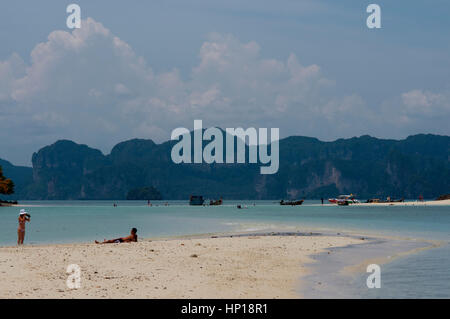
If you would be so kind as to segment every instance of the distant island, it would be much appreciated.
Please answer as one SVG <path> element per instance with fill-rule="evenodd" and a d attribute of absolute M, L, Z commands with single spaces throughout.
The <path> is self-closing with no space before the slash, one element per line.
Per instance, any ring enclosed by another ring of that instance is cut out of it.
<path fill-rule="evenodd" d="M 100 151 L 65 139 L 38 150 L 32 157 L 32 168 L 16 166 L 0 159 L 4 174 L 16 183 L 16 194 L 8 196 L 12 199 L 73 199 L 121 199 L 132 198 L 145 199 L 152 194 L 165 199 L 188 199 L 191 194 L 200 194 L 207 198 L 242 199 L 313 199 L 326 198 L 348 193 L 356 194 L 360 198 L 384 198 L 388 196 L 399 198 L 435 198 L 450 191 L 450 137 L 430 134 L 418 134 L 402 140 L 381 139 L 365 136 L 326 142 L 310 137 L 292 136 L 280 140 L 280 167 L 278 173 L 271 175 L 261 175 L 257 164 L 173 164 L 170 154 L 173 141 L 156 144 L 152 140 L 134 139 L 117 144 L 107 156 Z M 155 188 L 146 190 L 146 186 Z"/>

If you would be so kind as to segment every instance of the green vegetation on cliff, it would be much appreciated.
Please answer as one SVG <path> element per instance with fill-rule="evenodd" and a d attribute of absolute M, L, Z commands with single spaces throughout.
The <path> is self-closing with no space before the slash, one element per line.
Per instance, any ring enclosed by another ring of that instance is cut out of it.
<path fill-rule="evenodd" d="M 117 144 L 108 155 L 104 155 L 98 150 L 66 140 L 57 142 L 43 148 L 32 156 L 33 165 L 32 182 L 16 187 L 22 199 L 126 199 L 130 190 L 150 185 L 156 188 L 164 199 L 188 199 L 190 194 L 200 194 L 208 198 L 249 199 L 315 198 L 336 196 L 341 193 L 355 193 L 361 198 L 393 196 L 399 198 L 417 198 L 420 194 L 427 198 L 434 198 L 450 191 L 450 137 L 420 134 L 401 140 L 387 140 L 364 136 L 330 142 L 324 142 L 314 138 L 294 136 L 280 140 L 280 169 L 275 175 L 260 175 L 258 164 L 173 164 L 170 155 L 173 141 L 157 144 L 150 140 L 134 139 Z M 8 168 L 5 172 L 14 179 Z"/>
<path fill-rule="evenodd" d="M 126 198 L 128 200 L 161 200 L 162 198 L 161 194 L 160 193 L 157 189 L 152 186 L 148 187 L 136 188 L 129 191 Z"/>

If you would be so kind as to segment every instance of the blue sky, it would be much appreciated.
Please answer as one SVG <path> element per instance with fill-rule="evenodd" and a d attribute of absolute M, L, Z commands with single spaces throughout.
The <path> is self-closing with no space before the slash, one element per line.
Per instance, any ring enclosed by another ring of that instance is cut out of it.
<path fill-rule="evenodd" d="M 329 140 L 366 134 L 388 138 L 402 138 L 415 133 L 449 134 L 450 104 L 450 2 L 441 0 L 429 1 L 140 1 L 75 1 L 81 8 L 83 22 L 80 35 L 75 37 L 65 25 L 67 14 L 65 10 L 70 1 L 19 1 L 0 5 L 0 97 L 0 120 L 8 126 L 10 138 L 0 141 L 0 157 L 21 164 L 29 164 L 32 152 L 60 138 L 67 138 L 99 148 L 106 153 L 117 142 L 134 137 L 151 138 L 159 142 L 169 139 L 171 130 L 179 126 L 192 127 L 194 118 L 203 119 L 207 125 L 235 127 L 280 127 L 280 135 L 307 135 Z M 380 4 L 382 11 L 382 29 L 367 29 L 365 7 L 370 3 Z M 85 41 L 84 45 L 72 50 L 75 41 Z M 57 37 L 48 36 L 58 29 L 65 32 Z M 113 46 L 114 38 L 118 38 L 124 46 Z M 336 124 L 336 118 L 343 119 L 348 123 Z M 32 52 L 40 58 L 33 61 Z"/>

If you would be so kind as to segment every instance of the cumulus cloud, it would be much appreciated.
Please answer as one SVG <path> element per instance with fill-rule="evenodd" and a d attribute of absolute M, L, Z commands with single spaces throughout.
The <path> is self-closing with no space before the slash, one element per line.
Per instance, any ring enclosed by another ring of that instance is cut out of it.
<path fill-rule="evenodd" d="M 169 139 L 171 130 L 181 125 L 192 129 L 193 119 L 202 119 L 205 125 L 225 127 L 279 127 L 282 136 L 295 134 L 310 135 L 328 139 L 368 133 L 367 128 L 381 125 L 374 110 L 359 96 L 353 93 L 336 95 L 334 81 L 325 77 L 318 65 L 304 65 L 295 54 L 290 54 L 283 60 L 262 57 L 260 46 L 254 41 L 243 43 L 233 35 L 212 33 L 202 45 L 198 54 L 199 61 L 190 74 L 182 76 L 177 69 L 155 74 L 151 67 L 151 62 L 142 58 L 124 41 L 117 37 L 100 23 L 89 18 L 82 21 L 82 27 L 71 32 L 57 31 L 50 33 L 46 42 L 37 44 L 31 53 L 31 61 L 28 66 L 16 53 L 4 61 L 0 61 L 0 117 L 11 132 L 11 138 L 0 142 L 2 147 L 14 144 L 43 145 L 61 138 L 68 138 L 106 150 L 117 142 L 134 137 L 150 138 L 160 141 Z M 402 94 L 401 99 L 406 117 L 418 113 L 429 114 L 429 110 L 448 110 L 449 98 L 419 89 Z"/>
<path fill-rule="evenodd" d="M 408 92 L 402 94 L 401 96 L 404 108 L 404 112 L 407 114 L 414 115 L 416 114 L 428 116 L 441 116 L 445 113 L 449 114 L 450 110 L 450 93 L 436 93 L 429 91 L 415 89 Z"/>
<path fill-rule="evenodd" d="M 5 61 L 0 61 L 0 103 L 5 102 L 11 99 L 11 96 L 10 96 L 15 80 L 21 77 L 25 74 L 25 64 L 23 60 L 17 54 L 13 54 L 10 58 Z"/>

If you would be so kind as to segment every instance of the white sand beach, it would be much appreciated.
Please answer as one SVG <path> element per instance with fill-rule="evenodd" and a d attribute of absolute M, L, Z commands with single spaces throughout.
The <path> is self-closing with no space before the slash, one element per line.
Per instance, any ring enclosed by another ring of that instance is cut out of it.
<path fill-rule="evenodd" d="M 309 255 L 319 253 L 328 248 L 365 242 L 356 238 L 333 236 L 244 236 L 235 237 L 147 240 L 136 243 L 110 244 L 101 245 L 91 244 L 78 244 L 6 247 L 0 247 L 0 298 L 299 298 L 300 277 L 308 272 L 305 264 L 313 262 Z M 66 269 L 69 264 L 77 264 L 81 269 L 81 289 L 69 289 L 66 284 L 68 276 Z"/>

